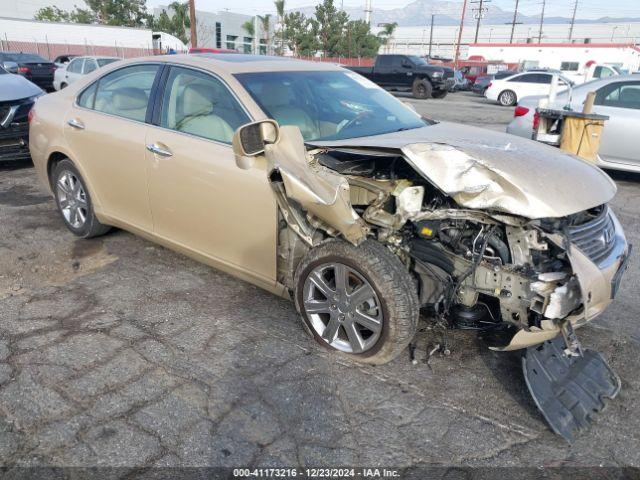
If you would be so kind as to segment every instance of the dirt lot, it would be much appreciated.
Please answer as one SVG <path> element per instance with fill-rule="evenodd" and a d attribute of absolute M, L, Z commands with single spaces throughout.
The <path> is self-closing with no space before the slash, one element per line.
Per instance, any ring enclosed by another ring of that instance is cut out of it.
<path fill-rule="evenodd" d="M 577 332 L 585 345 L 602 352 L 622 378 L 623 390 L 596 422 L 570 446 L 550 431 L 526 391 L 517 354 L 491 353 L 473 333 L 451 332 L 447 337 L 451 356 L 435 355 L 425 364 L 426 351 L 444 339 L 427 330 L 419 334 L 418 365 L 411 365 L 407 354 L 382 367 L 363 367 L 335 358 L 305 336 L 293 304 L 120 230 L 92 241 L 76 240 L 57 216 L 53 203 L 28 164 L 0 168 L 0 458 L 3 465 L 204 466 L 319 466 L 346 465 L 412 467 L 448 465 L 501 466 L 640 466 L 640 401 L 639 260 L 635 255 L 616 302 L 599 320 Z M 512 112 L 467 94 L 455 94 L 444 100 L 408 101 L 429 116 L 503 129 Z M 632 243 L 640 244 L 640 177 L 616 175 L 619 192 L 613 204 Z"/>

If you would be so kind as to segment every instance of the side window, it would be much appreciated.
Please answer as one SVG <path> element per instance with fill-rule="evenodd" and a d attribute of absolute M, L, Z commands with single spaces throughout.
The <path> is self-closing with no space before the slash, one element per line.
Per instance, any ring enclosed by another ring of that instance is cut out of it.
<path fill-rule="evenodd" d="M 74 59 L 69 63 L 67 67 L 67 71 L 71 73 L 81 73 L 82 67 L 82 65 L 84 61 L 85 60 L 80 58 L 78 59 Z"/>
<path fill-rule="evenodd" d="M 640 109 L 640 82 L 632 82 L 630 83 L 617 83 L 608 85 L 598 90 L 596 95 L 595 104 L 598 105 L 621 108 L 636 109 Z"/>
<path fill-rule="evenodd" d="M 243 109 L 224 84 L 219 80 L 211 75 L 198 71 L 177 67 L 172 67 L 168 77 L 163 96 L 160 126 L 174 130 L 225 143 L 231 143 L 234 132 L 240 126 L 251 121 Z"/>
<path fill-rule="evenodd" d="M 96 111 L 107 113 L 129 119 L 143 122 L 145 120 L 149 96 L 159 65 L 136 65 L 117 70 L 106 75 L 97 82 L 97 90 L 95 96 L 94 107 Z"/>
<path fill-rule="evenodd" d="M 535 83 L 542 84 L 551 84 L 552 76 L 553 75 L 545 74 L 539 74 L 535 75 Z"/>
<path fill-rule="evenodd" d="M 378 67 L 389 68 L 391 67 L 393 60 L 393 56 L 387 55 L 382 55 L 384 56 L 380 56 L 377 60 L 378 64 Z"/>
<path fill-rule="evenodd" d="M 87 74 L 93 72 L 97 67 L 96 61 L 92 59 L 87 59 L 85 60 L 84 69 L 84 74 Z"/>
<path fill-rule="evenodd" d="M 523 74 L 525 75 L 520 75 L 512 78 L 507 81 L 509 82 L 532 83 L 534 75 L 532 74 Z"/>
<path fill-rule="evenodd" d="M 97 82 L 95 82 L 81 93 L 77 101 L 78 105 L 85 108 L 93 109 L 94 105 L 95 95 L 97 88 Z"/>

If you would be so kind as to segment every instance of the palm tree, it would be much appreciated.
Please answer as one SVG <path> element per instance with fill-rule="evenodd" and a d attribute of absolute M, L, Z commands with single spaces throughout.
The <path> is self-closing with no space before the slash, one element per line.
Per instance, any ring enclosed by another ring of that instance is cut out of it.
<path fill-rule="evenodd" d="M 255 34 L 255 31 L 254 24 L 253 20 L 246 20 L 242 25 L 242 29 L 246 32 L 248 37 L 251 37 L 253 43 L 253 38 Z M 246 44 L 244 44 L 244 53 L 252 53 L 252 46 L 250 45 L 248 49 Z"/>
<path fill-rule="evenodd" d="M 185 30 L 190 27 L 189 5 L 187 1 L 183 3 L 175 1 L 169 4 L 169 8 L 174 11 L 174 20 L 177 24 L 182 26 L 183 30 Z"/>
<path fill-rule="evenodd" d="M 269 55 L 270 39 L 270 24 L 271 14 L 267 14 L 263 16 L 258 16 L 261 23 L 262 34 L 266 44 L 266 54 Z"/>
<path fill-rule="evenodd" d="M 279 53 L 280 55 L 284 55 L 285 33 L 284 16 L 285 18 L 285 0 L 275 0 L 274 3 L 276 8 L 278 20 L 279 30 L 279 38 L 280 42 Z"/>
<path fill-rule="evenodd" d="M 381 42 L 381 44 L 385 46 L 385 51 L 388 51 L 388 46 L 398 25 L 396 22 L 394 22 L 385 24 L 382 31 L 377 34 Z"/>

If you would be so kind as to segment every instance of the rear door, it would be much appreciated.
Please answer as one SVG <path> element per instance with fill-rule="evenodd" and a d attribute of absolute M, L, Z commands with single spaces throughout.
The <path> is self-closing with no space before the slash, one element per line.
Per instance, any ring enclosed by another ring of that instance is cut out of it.
<path fill-rule="evenodd" d="M 149 168 L 149 196 L 156 234 L 183 248 L 215 260 L 219 267 L 246 274 L 268 288 L 275 286 L 277 210 L 272 190 L 268 183 L 265 158 L 257 158 L 253 168 L 244 171 L 237 167 L 231 145 L 233 134 L 238 127 L 252 120 L 227 85 L 218 77 L 210 73 L 185 67 L 172 66 L 163 73 L 163 93 L 159 94 L 154 109 L 153 126 L 149 127 L 146 139 L 146 157 Z"/>
<path fill-rule="evenodd" d="M 152 231 L 152 223 L 147 190 L 147 171 L 145 157 L 145 138 L 147 127 L 146 121 L 151 91 L 159 69 L 159 64 L 142 63 L 128 66 L 110 72 L 83 90 L 65 117 L 65 137 L 69 146 L 72 158 L 77 164 L 89 186 L 90 191 L 99 212 L 109 217 L 146 231 Z"/>
<path fill-rule="evenodd" d="M 607 161 L 626 164 L 640 167 L 640 150 L 638 146 L 637 137 L 640 132 L 640 80 L 627 81 L 611 83 L 597 90 L 593 112 L 611 117 L 605 123 L 600 149 L 600 156 Z"/>
<path fill-rule="evenodd" d="M 79 58 L 75 58 L 70 61 L 66 68 L 66 72 L 64 78 L 64 82 L 68 85 L 75 81 L 81 76 L 85 60 L 85 59 L 81 57 Z"/>

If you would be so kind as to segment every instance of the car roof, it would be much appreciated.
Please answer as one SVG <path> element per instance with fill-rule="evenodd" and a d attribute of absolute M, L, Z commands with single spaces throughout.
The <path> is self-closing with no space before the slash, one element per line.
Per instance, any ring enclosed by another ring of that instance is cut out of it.
<path fill-rule="evenodd" d="M 155 62 L 160 61 L 198 67 L 210 70 L 224 72 L 230 74 L 252 72 L 297 71 L 342 71 L 343 69 L 336 64 L 325 62 L 317 62 L 294 59 L 289 57 L 224 53 L 224 54 L 201 53 L 203 54 L 179 54 L 147 57 L 125 60 L 124 63 Z"/>

